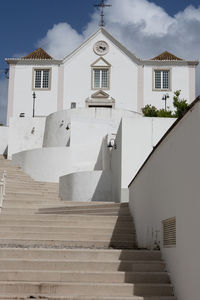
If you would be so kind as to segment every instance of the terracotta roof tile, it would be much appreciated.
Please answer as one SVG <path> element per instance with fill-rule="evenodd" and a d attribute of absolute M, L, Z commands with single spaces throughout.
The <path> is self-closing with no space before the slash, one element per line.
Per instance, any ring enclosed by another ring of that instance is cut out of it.
<path fill-rule="evenodd" d="M 39 48 L 29 54 L 23 57 L 23 59 L 53 59 L 48 53 L 41 48 Z"/>
<path fill-rule="evenodd" d="M 184 59 L 179 58 L 167 51 L 164 52 L 157 56 L 151 59 L 152 60 L 177 60 L 175 61 L 180 60 L 182 61 Z"/>

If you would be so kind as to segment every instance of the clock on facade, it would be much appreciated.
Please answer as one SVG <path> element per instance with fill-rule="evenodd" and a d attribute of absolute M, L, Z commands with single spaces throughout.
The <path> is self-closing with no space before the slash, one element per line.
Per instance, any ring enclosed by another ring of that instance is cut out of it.
<path fill-rule="evenodd" d="M 108 53 L 109 49 L 109 48 L 108 44 L 104 41 L 99 41 L 95 43 L 94 48 L 93 48 L 95 53 L 98 55 L 104 55 Z"/>

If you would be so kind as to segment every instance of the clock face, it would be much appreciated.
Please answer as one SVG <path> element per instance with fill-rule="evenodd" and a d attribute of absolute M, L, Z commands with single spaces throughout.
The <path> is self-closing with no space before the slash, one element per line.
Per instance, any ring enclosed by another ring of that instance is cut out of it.
<path fill-rule="evenodd" d="M 108 44 L 104 41 L 99 41 L 95 43 L 94 48 L 94 52 L 98 55 L 104 55 L 108 53 L 109 49 L 109 48 Z"/>

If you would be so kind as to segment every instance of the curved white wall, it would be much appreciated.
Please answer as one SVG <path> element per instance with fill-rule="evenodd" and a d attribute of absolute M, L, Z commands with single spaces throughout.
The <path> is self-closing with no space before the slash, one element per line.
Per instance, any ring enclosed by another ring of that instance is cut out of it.
<path fill-rule="evenodd" d="M 135 112 L 125 110 L 102 108 L 83 108 L 81 109 L 72 109 L 61 111 L 56 112 L 50 115 L 46 119 L 45 132 L 44 136 L 43 147 L 63 147 L 71 145 L 71 143 L 76 144 L 80 143 L 80 139 L 85 143 L 90 143 L 95 140 L 100 142 L 105 135 L 109 133 L 116 133 L 121 119 L 123 117 L 131 117 L 135 118 L 142 117 L 142 115 Z M 71 129 L 67 130 L 67 126 Z"/>
<path fill-rule="evenodd" d="M 60 177 L 59 184 L 59 194 L 62 200 L 75 201 L 83 201 L 81 202 L 90 201 L 104 201 L 108 202 L 112 201 L 111 186 L 111 175 L 110 171 L 92 171 L 90 172 L 83 172 L 75 173 Z"/>
<path fill-rule="evenodd" d="M 101 147 L 97 150 L 95 144 L 90 144 L 85 146 L 63 147 L 55 147 L 43 148 L 20 152 L 13 155 L 12 160 L 14 164 L 19 166 L 28 174 L 34 179 L 40 181 L 57 182 L 59 181 L 59 177 L 68 174 L 75 172 L 108 169 L 110 168 L 110 158 L 106 142 L 103 142 Z"/>

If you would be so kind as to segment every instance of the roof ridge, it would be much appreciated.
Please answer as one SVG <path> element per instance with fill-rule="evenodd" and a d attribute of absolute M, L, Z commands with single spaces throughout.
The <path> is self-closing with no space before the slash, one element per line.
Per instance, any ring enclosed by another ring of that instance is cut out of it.
<path fill-rule="evenodd" d="M 53 59 L 44 49 L 40 47 L 41 48 L 38 48 L 32 52 L 27 55 L 21 58 L 26 59 L 48 59 L 52 60 Z"/>
<path fill-rule="evenodd" d="M 171 53 L 166 50 L 166 51 L 163 52 L 157 56 L 153 58 L 150 59 L 152 60 L 177 60 L 182 61 L 184 60 L 180 58 Z"/>

